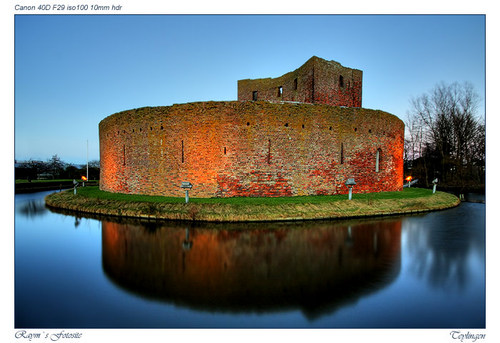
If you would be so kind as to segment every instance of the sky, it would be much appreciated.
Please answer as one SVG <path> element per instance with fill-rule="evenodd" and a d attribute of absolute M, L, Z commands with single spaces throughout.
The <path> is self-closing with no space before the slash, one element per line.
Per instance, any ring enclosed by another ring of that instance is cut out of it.
<path fill-rule="evenodd" d="M 124 110 L 148 106 L 162 106 L 188 102 L 237 100 L 237 79 L 277 77 L 298 68 L 312 56 L 336 61 L 347 67 L 363 70 L 362 107 L 387 111 L 405 121 L 411 99 L 428 92 L 439 83 L 470 82 L 481 98 L 478 115 L 485 116 L 486 30 L 485 15 L 23 15 L 17 14 L 14 19 L 14 155 L 17 162 L 32 159 L 46 161 L 56 154 L 63 162 L 84 164 L 87 159 L 87 141 L 89 160 L 99 160 L 98 123 L 107 116 Z"/>

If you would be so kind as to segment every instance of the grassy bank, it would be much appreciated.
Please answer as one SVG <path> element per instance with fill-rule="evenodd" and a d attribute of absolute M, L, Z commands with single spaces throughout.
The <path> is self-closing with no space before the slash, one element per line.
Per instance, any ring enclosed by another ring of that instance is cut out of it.
<path fill-rule="evenodd" d="M 73 187 L 73 180 L 63 179 L 56 179 L 52 180 L 32 180 L 30 183 L 26 180 L 15 180 L 15 193 L 26 193 L 43 191 L 50 190 L 57 190 L 71 188 Z M 97 185 L 98 181 L 93 180 L 85 182 L 88 185 Z"/>
<path fill-rule="evenodd" d="M 72 190 L 53 194 L 46 197 L 46 204 L 51 207 L 80 212 L 117 216 L 181 220 L 218 221 L 262 221 L 342 218 L 412 213 L 444 209 L 458 205 L 460 200 L 453 195 L 442 192 L 433 193 L 429 190 L 414 188 L 405 189 L 400 192 L 389 192 L 365 194 L 354 194 L 351 201 L 347 200 L 347 195 L 270 198 L 191 198 L 189 204 L 185 204 L 184 198 L 175 198 L 156 196 L 118 194 L 100 191 L 97 187 L 86 187 L 78 189 L 78 194 L 74 195 Z"/>

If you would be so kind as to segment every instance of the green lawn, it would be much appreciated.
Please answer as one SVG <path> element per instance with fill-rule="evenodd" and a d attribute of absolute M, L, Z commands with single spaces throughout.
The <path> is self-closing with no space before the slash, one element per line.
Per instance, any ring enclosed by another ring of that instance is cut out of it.
<path fill-rule="evenodd" d="M 190 197 L 190 202 L 200 204 L 215 204 L 268 205 L 295 204 L 319 204 L 329 202 L 342 201 L 347 199 L 348 195 L 330 195 L 308 196 L 284 197 L 242 197 L 220 198 L 194 198 Z M 91 198 L 110 200 L 137 202 L 166 203 L 185 203 L 185 197 L 169 197 L 127 194 L 113 193 L 102 191 L 96 186 L 90 187 L 78 188 L 78 194 Z M 432 191 L 427 189 L 415 188 L 404 188 L 403 191 L 360 194 L 353 193 L 353 200 L 366 200 L 397 199 L 405 199 L 422 197 L 431 195 Z"/>
<path fill-rule="evenodd" d="M 101 191 L 97 186 L 78 188 L 76 197 L 72 190 L 63 192 L 54 193 L 46 197 L 46 204 L 50 207 L 73 211 L 103 215 L 179 220 L 226 221 L 259 221 L 340 218 L 408 213 L 434 210 L 448 208 L 459 204 L 459 199 L 449 193 L 439 192 L 433 195 L 431 190 L 415 188 L 405 189 L 399 192 L 388 192 L 364 194 L 355 194 L 350 202 L 347 195 L 262 198 L 191 198 L 189 204 L 185 204 L 185 197 L 171 197 L 136 195 L 120 194 Z"/>

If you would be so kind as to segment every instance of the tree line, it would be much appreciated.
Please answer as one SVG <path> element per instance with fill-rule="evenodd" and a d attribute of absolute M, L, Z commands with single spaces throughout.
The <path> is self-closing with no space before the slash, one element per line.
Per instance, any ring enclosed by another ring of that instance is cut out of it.
<path fill-rule="evenodd" d="M 472 189 L 484 188 L 485 180 L 485 150 L 486 146 L 485 123 L 485 118 L 478 115 L 477 110 L 480 98 L 469 82 L 448 84 L 442 83 L 435 86 L 431 91 L 411 100 L 406 126 L 404 160 L 405 174 L 418 179 L 423 186 L 428 187 L 436 177 L 440 185 L 451 188 Z"/>
<path fill-rule="evenodd" d="M 87 165 L 79 166 L 63 162 L 57 155 L 53 155 L 50 159 L 46 161 L 31 160 L 16 163 L 15 170 L 15 179 L 22 179 L 33 180 L 42 179 L 79 179 L 83 176 L 87 176 Z M 98 180 L 100 172 L 100 162 L 96 160 L 92 161 L 89 161 L 88 172 L 89 180 Z"/>

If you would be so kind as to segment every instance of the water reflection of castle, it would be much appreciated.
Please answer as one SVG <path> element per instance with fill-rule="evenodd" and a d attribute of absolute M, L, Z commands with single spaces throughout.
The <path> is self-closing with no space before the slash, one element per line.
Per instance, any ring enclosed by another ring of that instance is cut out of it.
<path fill-rule="evenodd" d="M 102 222 L 103 267 L 106 273 L 117 285 L 147 297 L 160 299 L 180 305 L 200 310 L 236 312 L 264 312 L 299 309 L 311 318 L 333 311 L 344 304 L 357 301 L 363 295 L 382 288 L 394 280 L 400 270 L 401 219 L 371 222 L 324 222 L 301 224 L 277 223 L 265 230 L 251 224 L 233 224 L 229 230 L 199 226 L 191 229 L 175 223 L 149 229 L 138 223 L 118 223 L 107 221 Z"/>

